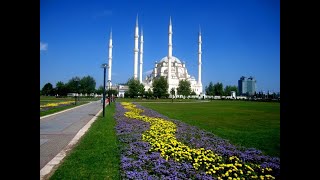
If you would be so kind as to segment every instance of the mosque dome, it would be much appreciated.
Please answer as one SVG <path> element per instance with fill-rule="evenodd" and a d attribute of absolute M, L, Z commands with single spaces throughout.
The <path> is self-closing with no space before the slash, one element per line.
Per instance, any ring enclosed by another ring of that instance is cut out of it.
<path fill-rule="evenodd" d="M 181 63 L 181 62 L 177 57 L 173 56 L 172 57 L 172 62 L 174 62 Z M 168 62 L 168 57 L 166 56 L 160 60 L 160 64 L 162 62 Z"/>
<path fill-rule="evenodd" d="M 145 90 L 152 89 L 154 80 L 164 76 L 167 80 L 168 88 L 168 92 L 170 95 L 170 90 L 173 88 L 177 89 L 181 80 L 186 80 L 190 82 L 191 90 L 195 92 L 198 95 L 202 94 L 201 71 L 201 42 L 202 44 L 201 37 L 201 33 L 199 33 L 199 46 L 198 55 L 199 53 L 198 60 L 198 80 L 193 76 L 188 73 L 185 62 L 172 55 L 172 26 L 171 19 L 170 17 L 169 31 L 168 35 L 169 35 L 168 56 L 165 56 L 159 61 L 155 61 L 153 69 L 151 74 L 147 75 L 145 80 L 142 82 L 142 61 L 140 61 L 140 80 L 139 81 L 143 83 L 145 87 Z M 138 50 L 137 52 L 138 46 L 138 40 L 139 36 L 138 29 L 138 21 L 136 21 L 135 35 L 134 41 L 135 39 L 134 58 L 134 76 L 137 80 L 138 76 Z M 142 48 L 143 46 L 142 33 L 141 31 L 140 48 L 141 46 L 140 56 L 140 60 L 142 59 L 142 52 L 143 52 Z M 171 63 L 169 63 L 168 57 L 170 54 L 170 59 Z"/>

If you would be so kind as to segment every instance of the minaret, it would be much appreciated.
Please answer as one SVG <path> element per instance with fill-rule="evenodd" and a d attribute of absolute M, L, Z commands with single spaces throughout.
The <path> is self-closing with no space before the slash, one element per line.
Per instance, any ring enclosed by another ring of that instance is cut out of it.
<path fill-rule="evenodd" d="M 143 38 L 143 30 L 141 29 L 140 44 L 140 65 L 139 70 L 140 74 L 139 75 L 139 80 L 141 84 L 142 82 L 142 72 L 143 58 L 143 41 L 144 43 Z"/>
<path fill-rule="evenodd" d="M 169 36 L 168 51 L 168 80 L 167 78 L 168 84 L 168 90 L 170 95 L 171 85 L 171 71 L 172 55 L 172 28 L 171 17 L 170 15 L 169 29 L 169 33 L 168 31 Z"/>
<path fill-rule="evenodd" d="M 199 37 L 198 41 L 199 45 L 198 52 L 198 85 L 202 85 L 201 78 L 201 63 L 202 65 L 201 58 L 202 53 L 201 48 L 202 41 L 201 38 L 201 30 L 199 26 L 199 35 L 198 39 Z"/>
<path fill-rule="evenodd" d="M 111 79 L 112 63 L 112 46 L 113 48 L 112 43 L 112 29 L 110 33 L 109 46 L 109 50 L 108 65 L 108 85 L 110 89 L 111 87 Z"/>
<path fill-rule="evenodd" d="M 138 23 L 138 14 L 136 20 L 135 33 L 134 38 L 135 42 L 134 51 L 134 79 L 137 79 L 138 78 L 137 74 L 138 70 L 138 50 L 139 52 L 138 45 L 139 32 Z"/>
<path fill-rule="evenodd" d="M 157 61 L 155 61 L 154 73 L 154 77 L 158 76 L 157 75 Z"/>

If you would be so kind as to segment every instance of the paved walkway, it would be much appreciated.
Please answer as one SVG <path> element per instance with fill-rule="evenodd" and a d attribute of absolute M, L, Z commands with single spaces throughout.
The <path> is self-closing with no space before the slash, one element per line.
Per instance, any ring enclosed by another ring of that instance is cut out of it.
<path fill-rule="evenodd" d="M 65 148 L 78 132 L 82 128 L 102 109 L 102 105 L 99 101 L 95 101 L 78 107 L 62 113 L 56 114 L 55 115 L 43 118 L 40 121 L 40 170 L 50 161 L 63 149 Z"/>

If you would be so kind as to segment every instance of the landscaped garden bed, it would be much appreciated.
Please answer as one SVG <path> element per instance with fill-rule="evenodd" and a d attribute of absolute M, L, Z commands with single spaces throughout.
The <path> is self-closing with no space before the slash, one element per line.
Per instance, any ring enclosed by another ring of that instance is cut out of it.
<path fill-rule="evenodd" d="M 231 179 L 280 179 L 280 159 L 276 157 L 272 157 L 264 155 L 258 150 L 251 148 L 238 147 L 231 144 L 226 140 L 220 138 L 211 133 L 199 129 L 176 120 L 170 119 L 152 110 L 137 106 L 131 103 L 117 103 L 115 118 L 117 122 L 116 131 L 121 144 L 120 148 L 121 156 L 121 177 L 124 179 Z"/>
<path fill-rule="evenodd" d="M 46 111 L 54 108 L 67 106 L 74 105 L 74 101 L 63 101 L 65 102 L 60 102 L 50 103 L 42 105 L 40 105 L 40 111 Z"/>

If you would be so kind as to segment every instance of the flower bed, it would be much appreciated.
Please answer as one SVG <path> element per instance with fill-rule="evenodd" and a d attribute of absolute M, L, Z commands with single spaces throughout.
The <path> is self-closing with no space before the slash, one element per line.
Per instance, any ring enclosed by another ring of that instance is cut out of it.
<path fill-rule="evenodd" d="M 122 177 L 125 179 L 220 179 L 271 179 L 280 178 L 280 159 L 262 155 L 260 151 L 253 149 L 248 149 L 236 147 L 232 145 L 227 141 L 217 137 L 212 134 L 199 129 L 176 120 L 170 120 L 154 111 L 141 107 L 137 108 L 133 103 L 122 103 L 122 107 L 118 102 L 116 106 L 117 109 L 115 117 L 117 121 L 117 134 L 123 145 L 121 149 L 121 157 Z"/>
<path fill-rule="evenodd" d="M 54 103 L 49 103 L 44 105 L 40 105 L 40 111 L 45 111 L 56 107 L 67 106 L 75 102 L 73 101 L 66 101 L 62 102 Z"/>

